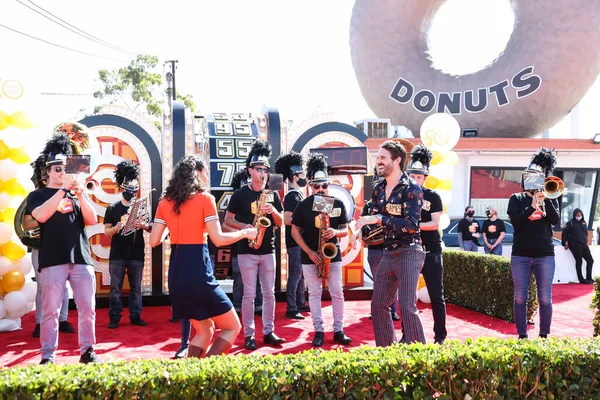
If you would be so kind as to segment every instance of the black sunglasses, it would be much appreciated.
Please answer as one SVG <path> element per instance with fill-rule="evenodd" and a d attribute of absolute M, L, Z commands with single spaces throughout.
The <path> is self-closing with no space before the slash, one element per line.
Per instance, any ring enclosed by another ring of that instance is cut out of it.
<path fill-rule="evenodd" d="M 320 183 L 315 183 L 310 185 L 314 188 L 312 189 L 318 190 L 320 188 L 327 189 L 329 185 L 329 183 L 325 183 L 319 184 Z"/>
<path fill-rule="evenodd" d="M 53 170 L 57 173 L 59 173 L 63 171 L 64 169 L 64 168 L 60 166 L 58 167 L 53 167 Z"/>
<path fill-rule="evenodd" d="M 260 173 L 268 173 L 269 171 L 269 169 L 267 168 L 254 167 L 255 170 Z"/>

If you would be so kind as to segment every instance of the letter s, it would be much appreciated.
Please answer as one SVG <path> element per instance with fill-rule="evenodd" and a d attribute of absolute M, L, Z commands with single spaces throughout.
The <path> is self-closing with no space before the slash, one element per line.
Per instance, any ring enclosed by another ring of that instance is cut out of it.
<path fill-rule="evenodd" d="M 541 85 L 542 80 L 540 76 L 536 75 L 529 75 L 533 73 L 534 67 L 530 66 L 525 68 L 519 72 L 513 77 L 512 82 L 512 86 L 516 89 L 523 89 L 521 90 L 517 90 L 517 98 L 525 97 L 533 93 L 538 90 Z"/>

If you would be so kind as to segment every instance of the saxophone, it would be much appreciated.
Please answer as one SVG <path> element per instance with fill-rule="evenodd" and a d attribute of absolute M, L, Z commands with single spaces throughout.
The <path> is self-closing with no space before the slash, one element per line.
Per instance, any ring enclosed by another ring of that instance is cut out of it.
<path fill-rule="evenodd" d="M 270 219 L 265 216 L 261 211 L 264 204 L 266 203 L 267 197 L 271 192 L 270 190 L 263 189 L 260 196 L 258 200 L 256 212 L 252 225 L 256 229 L 258 233 L 256 239 L 249 239 L 249 247 L 253 249 L 259 249 L 262 244 L 266 229 L 270 227 L 271 223 Z"/>
<path fill-rule="evenodd" d="M 337 246 L 333 243 L 329 243 L 323 236 L 323 232 L 330 227 L 330 216 L 325 212 L 321 212 L 319 215 L 319 235 L 318 248 L 317 252 L 321 258 L 321 262 L 317 266 L 317 275 L 326 280 L 329 276 L 330 270 L 330 261 L 337 256 L 338 251 Z"/>

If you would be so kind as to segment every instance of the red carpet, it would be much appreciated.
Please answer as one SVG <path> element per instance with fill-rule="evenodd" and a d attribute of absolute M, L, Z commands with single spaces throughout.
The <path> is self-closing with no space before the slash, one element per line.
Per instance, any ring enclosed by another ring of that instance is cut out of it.
<path fill-rule="evenodd" d="M 94 348 L 104 361 L 161 358 L 171 358 L 180 345 L 179 323 L 169 323 L 170 307 L 144 307 L 142 316 L 149 326 L 141 327 L 130 325 L 126 311 L 119 328 L 114 330 L 107 329 L 108 320 L 107 309 L 97 310 L 97 344 Z M 594 313 L 589 308 L 593 291 L 593 285 L 566 284 L 553 286 L 554 312 L 551 336 L 590 338 L 593 333 L 592 319 Z M 448 339 L 463 339 L 483 336 L 507 338 L 516 337 L 514 324 L 448 304 L 447 311 L 448 317 L 447 321 Z M 311 343 L 313 333 L 312 322 L 307 312 L 307 319 L 298 321 L 284 318 L 286 303 L 277 303 L 275 325 L 275 332 L 288 340 L 280 349 L 262 345 L 261 320 L 256 318 L 257 343 L 259 347 L 255 354 L 295 353 L 312 348 Z M 34 326 L 34 311 L 22 318 L 23 331 L 0 332 L 0 366 L 30 365 L 39 363 L 39 340 L 31 337 Z M 372 323 L 368 317 L 370 313 L 370 301 L 346 301 L 345 306 L 345 333 L 355 340 L 349 348 L 363 345 L 374 346 Z M 78 362 L 79 354 L 76 334 L 61 334 L 56 359 L 59 364 Z M 330 302 L 323 302 L 326 331 L 324 349 L 344 348 L 333 342 L 331 329 L 332 319 Z M 420 314 L 425 328 L 427 341 L 433 342 L 433 321 L 430 306 L 419 302 Z M 241 333 L 231 354 L 248 353 L 243 347 L 243 336 Z M 530 327 L 529 337 L 538 336 L 538 315 L 534 317 L 536 325 Z M 69 317 L 76 329 L 77 313 L 72 310 Z M 397 334 L 400 338 L 399 323 L 395 323 L 398 330 Z"/>

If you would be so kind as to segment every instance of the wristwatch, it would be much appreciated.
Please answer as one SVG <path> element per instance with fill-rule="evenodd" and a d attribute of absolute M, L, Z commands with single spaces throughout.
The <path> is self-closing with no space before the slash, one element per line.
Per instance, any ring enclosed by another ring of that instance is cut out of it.
<path fill-rule="evenodd" d="M 377 220 L 377 224 L 381 225 L 382 223 L 382 215 L 380 214 L 376 214 Z"/>

